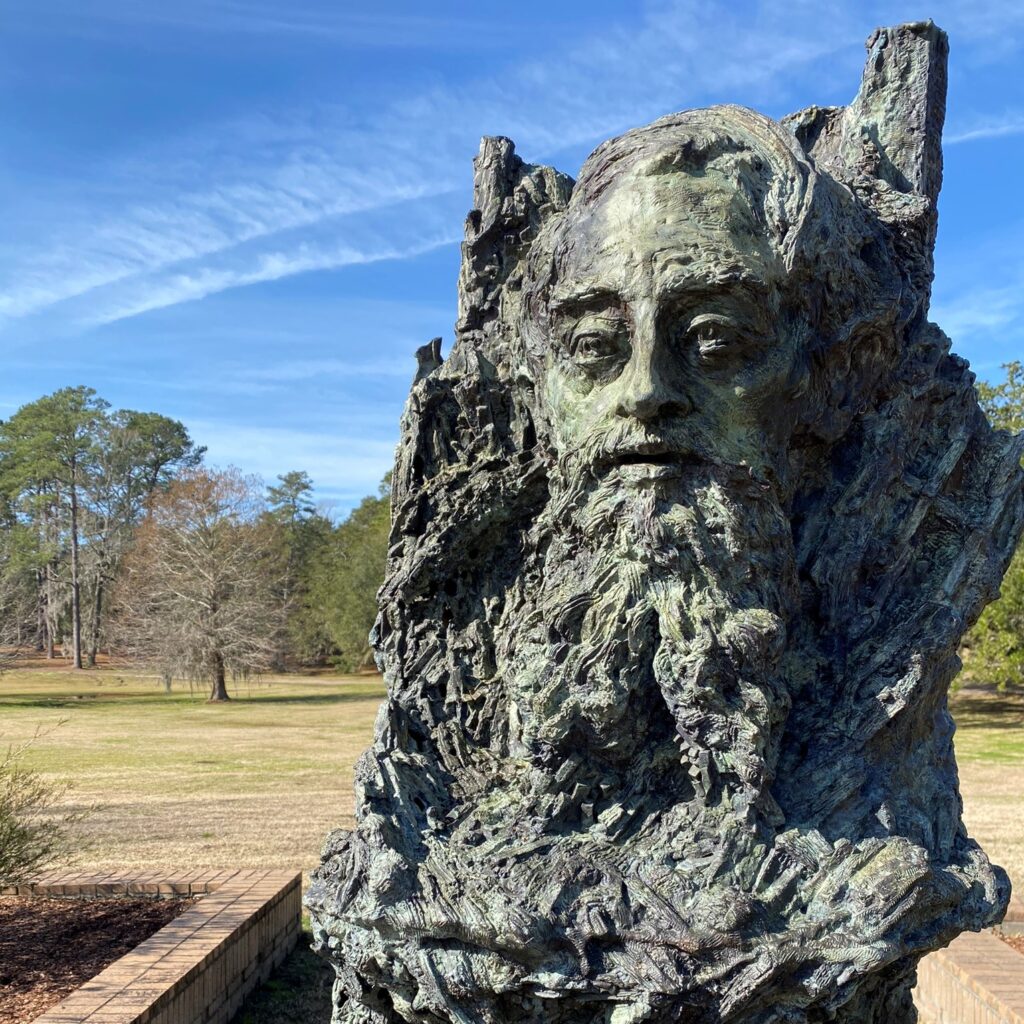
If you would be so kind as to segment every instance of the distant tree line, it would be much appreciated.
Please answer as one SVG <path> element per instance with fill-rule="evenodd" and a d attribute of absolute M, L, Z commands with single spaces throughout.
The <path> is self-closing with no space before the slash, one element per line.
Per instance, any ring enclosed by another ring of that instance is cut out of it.
<path fill-rule="evenodd" d="M 149 667 L 165 680 L 184 679 L 209 685 L 212 699 L 227 699 L 226 680 L 274 669 L 329 664 L 351 671 L 371 663 L 367 636 L 375 614 L 375 594 L 382 581 L 390 521 L 388 481 L 339 524 L 314 505 L 312 482 L 305 472 L 287 472 L 268 488 L 235 470 L 215 470 L 203 465 L 205 449 L 196 445 L 181 422 L 159 414 L 113 409 L 89 387 L 64 388 L 22 407 L 0 426 L 0 662 L 32 649 L 48 658 L 66 657 L 76 669 L 95 665 L 101 653 Z"/>
<path fill-rule="evenodd" d="M 227 681 L 266 671 L 329 665 L 351 672 L 373 664 L 368 635 L 376 614 L 376 593 L 383 580 L 390 524 L 390 478 L 339 523 L 313 503 L 313 483 L 304 471 L 288 472 L 269 487 L 232 469 L 216 470 L 203 465 L 205 449 L 196 445 L 181 422 L 156 413 L 112 409 L 88 387 L 64 388 L 22 407 L 0 426 L 0 668 L 18 653 L 33 650 L 49 658 L 66 657 L 76 668 L 93 666 L 101 652 L 151 669 L 169 686 L 176 678 L 209 686 L 212 700 L 228 699 Z M 973 678 L 1006 686 L 1024 686 L 1024 547 L 1020 548 L 1004 580 L 1001 599 L 989 607 L 965 640 L 966 663 Z M 999 384 L 978 383 L 980 401 L 994 426 L 1016 432 L 1024 430 L 1024 366 L 1014 361 Z"/>

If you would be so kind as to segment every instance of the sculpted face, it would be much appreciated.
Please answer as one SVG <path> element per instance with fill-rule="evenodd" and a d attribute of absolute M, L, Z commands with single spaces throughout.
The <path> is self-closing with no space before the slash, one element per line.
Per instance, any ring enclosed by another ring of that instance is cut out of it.
<path fill-rule="evenodd" d="M 781 310 L 787 269 L 772 243 L 763 212 L 772 184 L 770 162 L 745 151 L 672 166 L 680 141 L 672 139 L 662 148 L 581 192 L 544 248 L 551 278 L 529 282 L 545 300 L 537 321 L 542 326 L 540 394 L 559 468 L 550 481 L 557 500 L 538 516 L 536 527 L 545 555 L 541 581 L 496 629 L 509 656 L 497 661 L 510 697 L 509 750 L 541 766 L 581 749 L 611 772 L 631 762 L 668 765 L 662 798 L 644 805 L 653 817 L 674 804 L 718 805 L 727 790 L 755 802 L 772 773 L 772 753 L 788 703 L 777 662 L 796 593 L 792 539 L 774 484 L 784 479 L 789 439 L 786 411 L 801 336 Z M 631 649 L 606 643 L 619 630 L 647 640 Z M 740 759 L 748 768 L 742 778 L 731 766 Z M 729 636 L 745 638 L 733 650 Z"/>
<path fill-rule="evenodd" d="M 557 281 L 551 290 L 548 309 L 550 340 L 543 391 L 559 456 L 636 485 L 677 474 L 686 463 L 694 461 L 748 467 L 759 476 L 772 469 L 788 439 L 779 400 L 793 371 L 796 343 L 780 313 L 778 297 L 786 274 L 747 195 L 733 175 L 705 167 L 701 173 L 654 172 L 642 164 L 619 175 L 593 206 L 570 212 L 556 246 Z"/>

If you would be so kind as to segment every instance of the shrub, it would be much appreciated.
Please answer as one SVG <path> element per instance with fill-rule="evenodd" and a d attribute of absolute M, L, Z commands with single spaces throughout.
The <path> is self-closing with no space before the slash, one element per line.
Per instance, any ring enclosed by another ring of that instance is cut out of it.
<path fill-rule="evenodd" d="M 84 812 L 68 813 L 57 809 L 68 788 L 66 783 L 53 782 L 24 764 L 24 758 L 33 741 L 19 745 L 9 745 L 0 759 L 0 884 L 13 884 L 26 879 L 50 862 L 69 857 L 72 851 L 72 826 L 84 817 Z"/>

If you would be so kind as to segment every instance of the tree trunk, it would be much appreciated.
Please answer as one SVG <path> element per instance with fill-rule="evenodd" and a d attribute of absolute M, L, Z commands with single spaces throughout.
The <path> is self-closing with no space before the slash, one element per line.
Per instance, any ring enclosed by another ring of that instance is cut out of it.
<path fill-rule="evenodd" d="M 45 639 L 47 660 L 54 660 L 55 653 L 56 615 L 54 609 L 54 572 L 52 563 L 47 565 L 46 604 L 45 615 L 46 635 Z"/>
<path fill-rule="evenodd" d="M 71 533 L 71 570 L 73 667 L 80 670 L 83 666 L 82 661 L 81 611 L 80 602 L 78 519 L 78 510 L 77 489 L 74 478 L 75 468 L 73 464 L 70 493 Z"/>
<path fill-rule="evenodd" d="M 103 596 L 104 590 L 102 573 L 98 571 L 96 577 L 91 618 L 89 647 L 87 659 L 87 667 L 95 667 L 97 658 Z"/>
<path fill-rule="evenodd" d="M 42 569 L 36 569 L 37 591 L 37 621 L 35 650 L 40 653 L 45 650 L 48 632 L 46 620 L 45 574 Z"/>
<path fill-rule="evenodd" d="M 224 702 L 230 699 L 226 689 L 226 681 L 224 661 L 221 655 L 218 652 L 214 657 L 214 677 L 212 691 L 208 702 Z"/>

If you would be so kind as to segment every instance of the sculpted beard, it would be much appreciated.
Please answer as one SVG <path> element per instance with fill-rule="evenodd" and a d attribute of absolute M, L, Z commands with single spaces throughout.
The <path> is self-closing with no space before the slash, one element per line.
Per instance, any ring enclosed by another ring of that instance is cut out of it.
<path fill-rule="evenodd" d="M 339 847 L 338 870 L 347 880 L 342 945 L 349 993 L 363 992 L 361 977 L 374 979 L 395 999 L 436 988 L 438 976 L 448 979 L 437 1006 L 457 1004 L 475 1019 L 496 1024 L 523 1014 L 523 999 L 543 1001 L 551 1020 L 606 1022 L 605 1003 L 587 1001 L 600 993 L 643 992 L 636 1006 L 661 1006 L 636 1020 L 678 1020 L 680 993 L 702 978 L 729 978 L 757 959 L 736 939 L 746 920 L 761 913 L 755 891 L 785 892 L 796 859 L 771 854 L 779 814 L 769 792 L 788 701 L 785 684 L 786 628 L 798 600 L 790 528 L 774 489 L 741 468 L 683 461 L 652 480 L 650 466 L 590 467 L 570 458 L 555 471 L 550 498 L 527 542 L 536 559 L 520 573 L 494 631 L 495 683 L 503 688 L 507 711 L 491 717 L 508 727 L 475 752 L 468 746 L 445 764 L 464 794 L 466 813 L 423 834 L 414 869 L 400 829 L 388 842 L 396 852 L 369 860 L 358 842 Z M 382 951 L 415 935 L 422 945 L 397 957 L 405 973 L 381 975 Z M 417 763 L 395 757 L 390 767 L 406 772 L 411 790 Z M 408 808 L 383 800 L 379 810 L 404 815 Z M 386 792 L 387 780 L 374 774 L 374 787 Z M 391 828 L 382 812 L 373 827 Z"/>
<path fill-rule="evenodd" d="M 497 639 L 497 661 L 509 691 L 511 728 L 508 751 L 552 770 L 574 753 L 584 754 L 584 770 L 618 784 L 632 777 L 661 797 L 655 806 L 645 806 L 633 820 L 662 816 L 689 802 L 688 815 L 719 817 L 712 809 L 739 811 L 753 807 L 772 816 L 768 792 L 788 703 L 783 662 L 788 622 L 798 603 L 791 530 L 772 486 L 752 479 L 747 469 L 699 462 L 657 467 L 625 464 L 591 468 L 570 457 L 558 468 L 552 499 L 535 526 L 543 567 L 509 608 Z"/>

